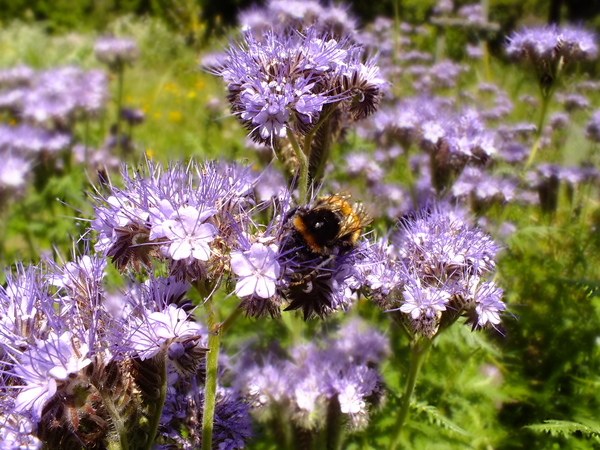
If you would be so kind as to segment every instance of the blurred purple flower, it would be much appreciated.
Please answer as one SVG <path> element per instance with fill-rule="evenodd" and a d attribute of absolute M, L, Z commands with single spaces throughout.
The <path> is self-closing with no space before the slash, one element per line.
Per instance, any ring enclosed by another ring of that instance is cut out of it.
<path fill-rule="evenodd" d="M 94 52 L 98 60 L 106 64 L 113 70 L 122 67 L 126 64 L 133 64 L 140 54 L 137 45 L 133 40 L 124 38 L 118 38 L 111 36 L 103 36 L 98 39 L 94 46 Z"/>
<path fill-rule="evenodd" d="M 526 28 L 512 34 L 507 40 L 506 51 L 509 56 L 517 60 L 527 60 L 537 64 L 545 63 L 553 64 L 557 62 L 558 58 L 562 58 L 566 61 L 576 61 L 586 59 L 594 59 L 598 52 L 595 35 L 591 32 L 573 26 L 559 27 L 555 25 L 550 26 Z"/>
<path fill-rule="evenodd" d="M 596 110 L 592 115 L 589 121 L 586 126 L 585 131 L 585 136 L 593 142 L 600 143 L 600 110 Z"/>

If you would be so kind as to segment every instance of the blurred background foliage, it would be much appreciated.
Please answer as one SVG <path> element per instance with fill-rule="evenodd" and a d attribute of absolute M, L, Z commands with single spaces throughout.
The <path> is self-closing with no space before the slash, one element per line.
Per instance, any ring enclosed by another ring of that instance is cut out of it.
<path fill-rule="evenodd" d="M 204 38 L 213 33 L 223 33 L 229 26 L 234 25 L 238 12 L 252 5 L 261 5 L 262 1 L 248 0 L 78 0 L 0 0 L 0 21 L 4 22 L 15 19 L 28 21 L 43 22 L 46 30 L 50 32 L 62 32 L 75 29 L 86 30 L 103 30 L 115 19 L 127 14 L 160 18 L 189 38 L 200 35 Z M 488 0 L 491 21 L 497 22 L 503 30 L 512 29 L 518 23 L 537 21 L 558 22 L 566 20 L 573 22 L 587 22 L 591 27 L 600 28 L 600 0 Z M 378 16 L 399 17 L 410 23 L 422 23 L 430 17 L 436 2 L 432 0 L 384 0 L 375 2 L 367 0 L 356 0 L 348 3 L 353 13 L 366 23 Z M 471 3 L 467 0 L 454 1 L 457 7 Z"/>

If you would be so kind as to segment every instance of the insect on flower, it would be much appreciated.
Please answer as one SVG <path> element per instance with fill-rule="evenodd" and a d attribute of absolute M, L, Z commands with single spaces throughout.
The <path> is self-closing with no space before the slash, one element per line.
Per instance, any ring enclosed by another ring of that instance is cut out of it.
<path fill-rule="evenodd" d="M 335 308 L 339 302 L 335 297 L 339 295 L 348 272 L 345 268 L 348 254 L 355 248 L 363 228 L 371 222 L 362 206 L 349 204 L 349 195 L 338 194 L 319 198 L 310 206 L 298 207 L 291 210 L 287 215 L 284 227 L 285 234 L 281 253 L 288 283 L 284 295 L 291 303 L 286 310 L 302 309 L 306 320 L 313 312 L 322 317 L 327 310 Z"/>

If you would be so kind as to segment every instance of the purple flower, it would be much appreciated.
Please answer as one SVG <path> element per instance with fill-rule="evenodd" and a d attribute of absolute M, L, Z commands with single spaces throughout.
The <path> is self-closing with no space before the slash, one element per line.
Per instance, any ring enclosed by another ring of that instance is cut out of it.
<path fill-rule="evenodd" d="M 497 315 L 505 309 L 501 297 L 502 291 L 484 280 L 495 268 L 494 258 L 498 247 L 486 234 L 469 226 L 457 212 L 438 206 L 427 211 L 416 214 L 402 223 L 402 230 L 394 245 L 399 248 L 397 277 L 400 281 L 383 300 L 372 296 L 378 304 L 390 311 L 399 311 L 404 314 L 403 319 L 412 330 L 432 339 L 442 326 L 449 326 L 461 316 L 466 316 L 469 323 L 497 325 Z M 481 291 L 476 286 L 482 286 Z"/>
<path fill-rule="evenodd" d="M 68 148 L 71 142 L 71 135 L 61 132 L 53 132 L 37 127 L 25 124 L 21 124 L 14 126 L 8 126 L 0 125 L 0 151 L 10 152 L 24 156 L 39 156 L 40 152 L 52 155 Z"/>
<path fill-rule="evenodd" d="M 360 250 L 358 269 L 362 284 L 370 289 L 371 293 L 371 299 L 382 308 L 387 309 L 385 305 L 390 302 L 392 293 L 402 285 L 404 281 L 404 275 L 402 271 L 402 267 L 396 256 L 394 247 L 389 245 L 387 241 L 382 239 Z"/>
<path fill-rule="evenodd" d="M 289 131 L 303 136 L 312 130 L 319 120 L 326 104 L 342 102 L 347 105 L 347 120 L 358 120 L 373 112 L 378 104 L 384 82 L 380 77 L 378 68 L 371 62 L 363 63 L 362 48 L 350 43 L 346 38 L 338 40 L 321 36 L 316 28 L 312 27 L 301 33 L 292 30 L 268 31 L 260 40 L 251 33 L 244 33 L 245 42 L 237 48 L 231 48 L 226 57 L 213 67 L 213 72 L 223 78 L 227 84 L 232 111 L 249 131 L 253 140 L 274 146 L 278 138 L 284 138 Z"/>
<path fill-rule="evenodd" d="M 0 70 L 0 89 L 4 90 L 4 89 L 30 85 L 34 77 L 35 71 L 31 68 L 27 66 L 22 65 L 6 69 Z"/>
<path fill-rule="evenodd" d="M 505 310 L 506 306 L 502 300 L 503 291 L 492 282 L 485 282 L 475 287 L 474 297 L 476 304 L 475 310 L 477 318 L 477 326 L 482 327 L 488 324 L 494 326 L 500 324 L 500 314 Z"/>
<path fill-rule="evenodd" d="M 107 77 L 102 71 L 84 71 L 78 68 L 69 66 L 47 70 L 36 75 L 33 85 L 24 95 L 21 114 L 23 118 L 51 128 L 68 129 L 72 126 L 74 120 L 81 115 L 88 116 L 99 114 L 104 107 L 108 97 L 107 90 Z"/>
<path fill-rule="evenodd" d="M 486 172 L 482 169 L 477 167 L 467 167 L 462 173 L 452 187 L 452 194 L 456 197 L 470 200 L 475 211 L 479 212 L 495 203 L 504 204 L 512 200 L 516 197 L 517 181 L 506 176 L 502 178 Z"/>
<path fill-rule="evenodd" d="M 482 6 L 479 4 L 471 4 L 467 5 L 464 5 L 459 8 L 457 12 L 457 16 L 464 18 L 469 24 L 469 25 L 474 27 L 479 26 L 484 26 L 487 22 L 487 18 L 483 14 Z"/>
<path fill-rule="evenodd" d="M 454 5 L 452 0 L 438 0 L 433 10 L 434 14 L 439 15 L 446 15 L 452 12 L 454 8 Z"/>
<path fill-rule="evenodd" d="M 59 336 L 52 332 L 43 340 L 38 340 L 35 346 L 31 347 L 22 354 L 21 363 L 15 366 L 14 374 L 22 380 L 23 386 L 15 400 L 15 412 L 20 413 L 31 411 L 34 417 L 40 419 L 44 404 L 57 392 L 57 383 L 67 380 L 69 375 L 77 372 L 91 363 L 91 359 L 87 358 L 89 349 L 86 344 L 81 343 L 74 339 L 72 333 L 66 332 Z"/>
<path fill-rule="evenodd" d="M 588 109 L 590 105 L 588 98 L 582 95 L 578 94 L 567 94 L 561 99 L 563 104 L 566 111 L 571 112 L 578 110 Z"/>
<path fill-rule="evenodd" d="M 110 36 L 103 36 L 98 39 L 94 46 L 94 51 L 98 60 L 106 64 L 113 69 L 120 67 L 126 64 L 132 64 L 138 57 L 139 51 L 137 45 L 133 40 L 121 38 L 117 38 Z"/>
<path fill-rule="evenodd" d="M 378 368 L 389 351 L 387 341 L 384 336 L 356 321 L 351 321 L 340 330 L 337 336 L 329 338 L 321 345 L 311 344 L 294 347 L 290 351 L 290 358 L 279 358 L 272 354 L 252 355 L 248 353 L 233 371 L 238 374 L 235 383 L 243 390 L 255 395 L 261 407 L 273 408 L 279 414 L 285 414 L 284 418 L 293 421 L 295 425 L 308 429 L 321 429 L 326 426 L 328 405 L 338 405 L 339 411 L 348 418 L 352 430 L 364 428 L 368 422 L 369 407 L 381 396 L 381 379 Z"/>
<path fill-rule="evenodd" d="M 436 316 L 438 312 L 445 311 L 448 302 L 450 298 L 450 294 L 446 291 L 428 287 L 422 287 L 418 279 L 409 278 L 409 282 L 404 285 L 403 296 L 404 302 L 400 308 L 401 311 L 411 316 L 413 320 L 418 320 L 422 317 L 432 318 Z"/>
<path fill-rule="evenodd" d="M 202 211 L 196 208 L 189 206 L 183 206 L 171 214 L 168 219 L 158 226 L 153 228 L 150 234 L 151 239 L 164 237 L 168 239 L 170 243 L 169 247 L 166 251 L 173 260 L 177 260 L 186 259 L 191 257 L 200 261 L 207 261 L 210 257 L 210 248 L 209 244 L 215 239 L 218 234 L 217 230 L 214 225 L 204 222 L 217 212 L 213 209 L 209 209 Z M 156 231 L 157 227 L 160 231 Z"/>
<path fill-rule="evenodd" d="M 0 167 L 0 194 L 0 198 L 5 197 L 3 191 L 7 190 L 14 191 L 19 190 L 25 183 L 27 174 L 31 171 L 31 162 L 21 157 L 11 154 L 13 153 L 3 154 L 3 163 Z"/>
<path fill-rule="evenodd" d="M 21 265 L 17 265 L 16 274 L 7 274 L 7 280 L 5 288 L 0 286 L 0 345 L 7 353 L 20 352 L 25 344 L 43 338 L 45 329 L 49 328 L 65 329 L 63 318 L 57 317 L 54 298 L 49 294 L 49 287 L 46 279 L 42 278 L 38 267 L 29 267 L 25 268 Z"/>
<path fill-rule="evenodd" d="M 131 347 L 139 356 L 143 360 L 151 358 L 167 347 L 171 352 L 178 351 L 180 343 L 189 340 L 199 340 L 202 335 L 206 335 L 205 329 L 199 324 L 190 320 L 188 313 L 175 305 L 169 304 L 164 311 L 147 312 L 141 315 L 141 317 L 134 321 L 132 325 L 132 331 L 129 337 Z M 175 349 L 171 348 L 175 344 Z"/>
<path fill-rule="evenodd" d="M 45 447 L 81 446 L 83 435 L 88 445 L 107 443 L 115 432 L 128 433 L 128 429 L 108 424 L 112 421 L 126 423 L 130 420 L 151 420 L 150 415 L 160 413 L 152 403 L 153 395 L 165 380 L 161 376 L 165 369 L 182 377 L 189 377 L 198 373 L 205 356 L 206 331 L 199 323 L 192 320 L 184 308 L 189 306 L 183 298 L 189 286 L 171 279 L 150 279 L 144 286 L 133 282 L 123 288 L 120 314 L 111 314 L 102 282 L 106 260 L 85 254 L 62 266 L 46 260 L 47 270 L 17 266 L 16 275 L 7 274 L 6 287 L 0 287 L 0 362 L 3 368 L 0 378 L 0 387 L 4 393 L 0 398 L 0 409 L 3 413 L 9 409 L 19 420 L 20 427 L 13 426 L 11 418 L 4 414 L 0 432 L 3 442 L 18 442 L 25 448 L 37 448 L 36 441 L 22 437 L 28 421 L 32 421 L 30 430 L 40 439 Z M 107 408 L 117 403 L 129 406 L 109 414 Z"/>
<path fill-rule="evenodd" d="M 162 414 L 157 441 L 163 443 L 164 447 L 176 446 L 185 449 L 197 449 L 202 447 L 202 435 L 199 431 L 198 424 L 202 423 L 202 417 L 204 401 L 204 391 L 198 388 L 199 380 L 195 378 L 189 379 L 183 379 L 179 377 L 172 377 Z M 213 447 L 224 450 L 231 450 L 243 448 L 252 435 L 250 411 L 251 407 L 250 402 L 236 390 L 219 386 L 217 387 L 212 440 Z"/>
<path fill-rule="evenodd" d="M 277 257 L 277 246 L 273 244 L 269 246 L 254 242 L 248 251 L 242 251 L 232 252 L 231 257 L 231 269 L 238 277 L 235 290 L 235 294 L 240 297 L 255 296 L 265 299 L 269 298 L 275 295 L 278 281 L 280 276 L 280 266 Z"/>
<path fill-rule="evenodd" d="M 592 115 L 591 119 L 587 124 L 585 130 L 585 136 L 590 140 L 599 144 L 600 140 L 600 110 L 596 110 Z"/>
<path fill-rule="evenodd" d="M 518 60 L 528 60 L 537 65 L 544 63 L 555 64 L 560 57 L 566 61 L 575 61 L 585 59 L 594 59 L 598 52 L 595 35 L 581 28 L 568 26 L 561 28 L 555 25 L 541 27 L 525 28 L 512 34 L 508 39 L 506 51 L 509 56 Z"/>
<path fill-rule="evenodd" d="M 331 4 L 323 7 L 317 0 L 300 1 L 296 0 L 271 0 L 266 3 L 266 7 L 262 8 L 253 7 L 239 14 L 238 21 L 242 30 L 251 31 L 258 40 L 270 31 L 278 32 L 291 29 L 301 31 L 314 26 L 322 36 L 332 36 L 336 38 L 355 35 L 357 25 L 357 21 L 349 12 L 348 6 Z"/>
<path fill-rule="evenodd" d="M 171 273 L 189 279 L 218 277 L 224 268 L 224 264 L 213 264 L 209 261 L 222 260 L 222 254 L 214 253 L 213 245 L 223 245 L 222 251 L 234 245 L 233 239 L 248 226 L 249 216 L 245 211 L 253 206 L 252 189 L 254 181 L 249 169 L 222 163 L 200 165 L 194 162 L 188 165 L 176 164 L 167 169 L 149 162 L 147 172 L 131 176 L 124 170 L 125 188 L 121 190 L 113 188 L 111 194 L 105 198 L 97 198 L 96 217 L 92 222 L 92 228 L 99 233 L 96 250 L 105 252 L 122 271 L 130 264 L 138 271 L 141 265 L 150 267 L 154 258 L 165 258 L 171 261 Z"/>
<path fill-rule="evenodd" d="M 42 443 L 33 433 L 35 427 L 31 420 L 25 416 L 12 413 L 6 415 L 3 411 L 0 421 L 0 450 L 37 450 L 42 448 Z"/>

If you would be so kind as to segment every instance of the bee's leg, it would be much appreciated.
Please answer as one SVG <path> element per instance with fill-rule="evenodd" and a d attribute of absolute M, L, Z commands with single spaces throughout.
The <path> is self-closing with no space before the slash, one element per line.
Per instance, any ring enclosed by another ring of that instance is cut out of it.
<path fill-rule="evenodd" d="M 288 285 L 291 287 L 300 285 L 308 282 L 318 277 L 320 270 L 327 266 L 335 259 L 336 255 L 330 255 L 318 265 L 312 269 L 309 273 L 305 275 L 301 278 L 295 281 L 293 281 Z M 292 275 L 297 275 L 296 273 Z"/>

